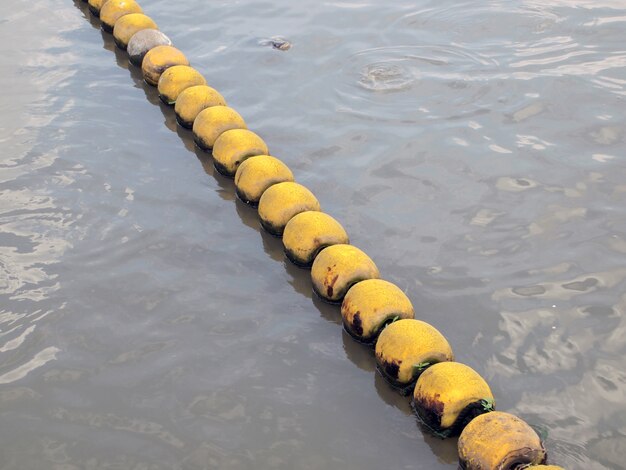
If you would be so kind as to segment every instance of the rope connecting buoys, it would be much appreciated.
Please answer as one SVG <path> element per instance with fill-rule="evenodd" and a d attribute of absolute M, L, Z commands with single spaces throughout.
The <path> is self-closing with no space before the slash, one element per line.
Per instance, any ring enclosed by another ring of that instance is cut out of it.
<path fill-rule="evenodd" d="M 200 111 L 194 121 L 192 128 L 195 142 L 199 148 L 206 151 L 211 150 L 218 137 L 224 132 L 231 129 L 248 129 L 244 120 L 233 108 L 225 106 L 211 106 Z"/>
<path fill-rule="evenodd" d="M 275 184 L 266 189 L 259 200 L 258 209 L 259 218 L 264 229 L 271 234 L 278 236 L 282 236 L 286 224 L 296 215 L 302 212 L 309 211 L 320 211 L 320 206 L 319 201 L 309 189 L 297 183 L 288 181 Z M 247 159 L 239 168 L 238 173 L 243 170 L 240 168 L 251 160 Z M 235 174 L 235 182 L 239 178 Z"/>
<path fill-rule="evenodd" d="M 375 347 L 375 353 L 378 369 L 391 385 L 399 389 L 403 394 L 408 395 L 414 383 L 422 372 L 431 365 L 441 362 L 454 360 L 452 349 L 444 336 L 433 326 L 423 321 L 412 319 L 402 319 L 388 325 L 380 334 Z"/>
<path fill-rule="evenodd" d="M 179 94 L 175 105 L 175 111 L 177 122 L 183 127 L 191 129 L 198 114 L 203 110 L 212 106 L 228 106 L 222 95 L 216 90 L 209 86 L 205 85 L 199 85 L 197 86 L 192 86 L 186 89 Z"/>
<path fill-rule="evenodd" d="M 323 249 L 314 260 L 311 270 L 311 276 L 314 292 L 325 301 L 332 303 L 337 303 L 341 301 L 351 287 L 361 281 L 380 278 L 380 274 L 377 267 L 370 257 L 357 247 L 346 244 L 336 244 Z"/>
<path fill-rule="evenodd" d="M 179 50 L 173 46 L 161 45 L 152 48 L 147 51 L 142 61 L 142 73 L 145 82 L 153 86 L 157 86 L 162 73 L 169 68 L 178 65 L 189 65 L 189 62 L 184 54 Z"/>
<path fill-rule="evenodd" d="M 105 32 L 112 32 L 115 24 L 118 19 L 125 15 L 133 13 L 143 13 L 143 11 L 139 4 L 134 0 L 107 0 L 102 5 L 100 12 L 100 17 L 102 28 Z"/>
<path fill-rule="evenodd" d="M 133 13 L 122 16 L 117 22 L 116 20 L 113 30 L 113 36 L 116 44 L 121 50 L 126 50 L 128 43 L 135 33 L 147 29 L 158 29 L 157 24 L 149 17 L 141 13 Z"/>
<path fill-rule="evenodd" d="M 373 344 L 381 331 L 387 324 L 400 319 L 414 319 L 414 309 L 410 300 L 400 288 L 390 282 L 380 279 L 369 279 L 358 283 L 349 289 L 341 305 L 341 312 L 344 328 L 357 341 L 368 344 Z"/>
<path fill-rule="evenodd" d="M 243 161 L 237 170 L 234 179 L 237 195 L 243 202 L 253 205 L 257 205 L 261 197 L 269 187 L 278 183 L 287 182 L 293 182 L 294 178 L 293 174 L 289 168 L 283 162 L 276 158 L 268 155 L 257 155 L 249 158 Z"/>
<path fill-rule="evenodd" d="M 295 264 L 304 267 L 310 267 L 318 253 L 327 246 L 339 244 L 349 244 L 349 238 L 344 228 L 331 216 L 319 211 L 306 211 L 296 215 L 286 224 L 283 235 L 283 243 L 287 258 Z"/>
<path fill-rule="evenodd" d="M 439 437 L 446 437 L 459 434 L 468 422 L 477 416 L 493 410 L 495 405 L 495 400 L 489 386 L 481 376 L 470 367 L 456 362 L 439 362 L 426 369 L 418 378 L 413 395 L 413 404 L 416 414 L 421 422 L 432 432 Z"/>
<path fill-rule="evenodd" d="M 253 132 L 246 129 L 234 129 L 223 132 L 217 139 L 212 150 L 215 168 L 222 174 L 233 178 L 239 166 L 246 158 L 261 155 L 268 155 L 269 151 L 267 146 L 263 139 Z"/>
<path fill-rule="evenodd" d="M 169 105 L 173 105 L 182 91 L 192 86 L 197 86 L 206 85 L 206 79 L 196 70 L 190 66 L 182 65 L 176 65 L 169 68 L 162 73 L 159 79 L 157 86 L 160 99 L 165 103 Z"/>
<path fill-rule="evenodd" d="M 221 94 L 206 84 L 205 78 L 190 65 L 187 59 L 142 11 L 136 0 L 88 0 L 89 10 L 101 19 L 102 29 L 111 32 L 118 47 L 127 50 L 131 63 L 141 66 L 145 83 L 157 87 L 161 100 L 174 106 L 177 121 L 183 127 L 192 128 L 194 140 L 201 150 L 212 151 L 216 170 L 227 176 L 234 176 L 236 191 L 240 199 L 252 205 L 258 204 L 258 213 L 262 226 L 270 233 L 282 237 L 286 255 L 295 264 L 311 268 L 311 278 L 314 292 L 327 302 L 337 303 L 342 300 L 341 313 L 345 330 L 357 341 L 375 345 L 377 369 L 391 385 L 407 395 L 413 386 L 413 406 L 418 419 L 436 435 L 444 438 L 461 432 L 458 444 L 460 465 L 467 470 L 517 470 L 521 468 L 544 470 L 564 470 L 558 466 L 544 465 L 546 455 L 539 437 L 524 421 L 510 414 L 493 411 L 494 399 L 488 384 L 470 367 L 455 362 L 451 346 L 437 329 L 422 321 L 414 319 L 414 309 L 409 299 L 399 287 L 380 278 L 378 268 L 364 252 L 351 245 L 347 233 L 338 221 L 321 211 L 319 202 L 312 192 L 294 181 L 294 175 L 285 163 L 270 155 L 266 143 L 246 126 L 243 118 L 233 109 L 228 107 Z"/>
<path fill-rule="evenodd" d="M 147 53 L 147 52 L 158 46 L 171 46 L 171 41 L 165 34 L 158 30 L 152 29 L 144 29 L 134 34 L 129 41 L 126 49 L 131 63 L 141 68 L 144 57 Z"/>
<path fill-rule="evenodd" d="M 546 454 L 539 436 L 526 422 L 511 414 L 497 411 L 479 415 L 468 424 L 460 435 L 458 443 L 459 461 L 462 468 L 466 470 L 514 470 L 528 465 L 545 463 Z"/>

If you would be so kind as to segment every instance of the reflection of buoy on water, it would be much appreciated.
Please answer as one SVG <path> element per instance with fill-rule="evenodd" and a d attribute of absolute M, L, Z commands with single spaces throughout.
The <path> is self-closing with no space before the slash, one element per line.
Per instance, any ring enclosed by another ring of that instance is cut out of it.
<path fill-rule="evenodd" d="M 419 420 L 435 434 L 441 437 L 446 437 L 459 434 L 467 423 L 479 415 L 493 410 L 495 405 L 494 397 L 488 385 L 482 377 L 470 367 L 456 362 L 440 362 L 426 369 L 417 380 L 413 395 L 413 405 Z"/>
<path fill-rule="evenodd" d="M 413 384 L 420 374 L 431 365 L 441 362 L 454 360 L 453 352 L 447 340 L 436 328 L 425 322 L 413 319 L 403 319 L 389 324 L 380 334 L 376 343 L 375 352 L 378 369 L 391 385 L 397 388 L 404 394 L 410 393 Z"/>
<path fill-rule="evenodd" d="M 410 300 L 399 287 L 387 281 L 379 279 L 370 279 L 358 283 L 352 287 L 348 291 L 341 305 L 341 313 L 344 327 L 348 333 L 358 341 L 369 344 L 373 343 L 384 326 L 394 320 L 414 318 L 414 310 Z"/>
<path fill-rule="evenodd" d="M 546 454 L 540 439 L 536 432 L 523 420 L 509 413 L 495 411 L 478 416 L 468 424 L 460 435 L 458 443 L 459 461 L 462 468 L 466 470 L 512 470 L 532 464 L 541 464 L 545 462 Z"/>

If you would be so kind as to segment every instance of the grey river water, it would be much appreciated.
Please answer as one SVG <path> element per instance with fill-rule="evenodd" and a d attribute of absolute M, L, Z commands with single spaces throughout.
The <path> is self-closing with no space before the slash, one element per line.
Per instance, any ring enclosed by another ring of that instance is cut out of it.
<path fill-rule="evenodd" d="M 473 367 L 489 381 L 501 410 L 517 414 L 545 434 L 550 461 L 571 469 L 622 469 L 626 454 L 626 0 L 417 1 L 140 1 L 144 9 L 269 146 L 319 198 L 323 209 L 343 223 L 353 243 L 374 258 L 384 278 L 406 290 L 420 318 L 436 326 L 449 340 L 459 360 Z M 0 470 L 165 469 L 455 469 L 456 441 L 432 438 L 419 430 L 406 399 L 393 392 L 374 371 L 373 354 L 343 333 L 338 309 L 312 298 L 309 274 L 285 261 L 280 240 L 261 231 L 255 211 L 235 199 L 233 183 L 215 173 L 210 157 L 194 148 L 190 132 L 177 128 L 172 110 L 164 106 L 79 0 L 0 1 L 0 142 Z M 294 45 L 287 52 L 271 48 L 266 40 L 281 35 Z"/>

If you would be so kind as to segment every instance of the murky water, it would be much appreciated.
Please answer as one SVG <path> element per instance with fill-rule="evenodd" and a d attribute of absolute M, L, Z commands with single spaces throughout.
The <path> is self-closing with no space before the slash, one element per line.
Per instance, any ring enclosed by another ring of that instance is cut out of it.
<path fill-rule="evenodd" d="M 221 2 L 143 0 L 140 4 L 279 156 L 319 198 L 324 209 L 343 223 L 354 242 L 376 261 L 384 277 L 406 290 L 420 317 L 445 333 L 459 358 L 489 379 L 500 409 L 516 413 L 546 433 L 550 460 L 572 469 L 618 469 L 626 456 L 626 162 L 626 3 L 622 0 L 325 2 Z M 0 119 L 0 469 L 304 469 L 455 468 L 455 441 L 434 439 L 419 431 L 406 400 L 391 391 L 375 373 L 373 355 L 342 332 L 338 309 L 312 299 L 308 273 L 285 261 L 280 241 L 260 231 L 255 212 L 235 199 L 232 182 L 215 174 L 209 157 L 194 149 L 190 133 L 176 127 L 174 116 L 90 17 L 81 1 L 0 2 L 3 107 Z M 265 45 L 271 37 L 283 37 L 294 45 L 286 52 Z"/>

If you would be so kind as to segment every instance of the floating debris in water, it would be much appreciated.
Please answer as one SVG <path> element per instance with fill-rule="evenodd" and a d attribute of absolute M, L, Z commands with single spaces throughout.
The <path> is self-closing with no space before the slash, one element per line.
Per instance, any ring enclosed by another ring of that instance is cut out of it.
<path fill-rule="evenodd" d="M 282 51 L 286 51 L 290 49 L 292 45 L 289 41 L 282 37 L 276 36 L 266 39 L 262 39 L 258 41 L 258 44 L 262 46 L 270 46 L 274 48 Z"/>

